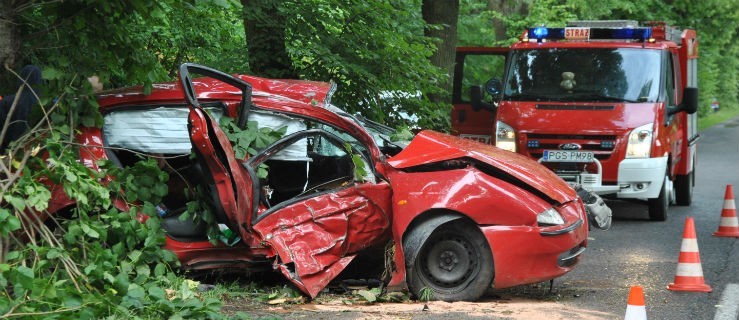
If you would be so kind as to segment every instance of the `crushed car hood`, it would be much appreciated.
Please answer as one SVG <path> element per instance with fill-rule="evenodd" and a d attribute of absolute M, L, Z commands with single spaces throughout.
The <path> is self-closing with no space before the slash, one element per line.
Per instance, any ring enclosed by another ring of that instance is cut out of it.
<path fill-rule="evenodd" d="M 524 156 L 489 145 L 433 131 L 426 130 L 419 133 L 403 151 L 388 160 L 388 164 L 397 169 L 402 169 L 449 160 L 465 158 L 470 158 L 490 165 L 519 181 L 529 185 L 558 203 L 565 203 L 576 198 L 576 192 L 560 178 L 549 169 Z"/>

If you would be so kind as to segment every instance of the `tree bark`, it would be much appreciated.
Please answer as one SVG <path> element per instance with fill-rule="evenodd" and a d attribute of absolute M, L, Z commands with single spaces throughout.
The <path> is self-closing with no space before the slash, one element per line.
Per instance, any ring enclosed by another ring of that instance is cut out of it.
<path fill-rule="evenodd" d="M 298 78 L 297 74 L 293 67 L 292 62 L 286 50 L 286 42 L 285 27 L 286 17 L 278 11 L 278 7 L 282 2 L 269 0 L 241 0 L 244 10 L 244 25 L 250 70 L 256 75 L 273 78 Z"/>
<path fill-rule="evenodd" d="M 17 60 L 19 59 L 20 49 L 20 41 L 18 32 L 16 26 L 16 18 L 15 9 L 13 6 L 13 1 L 3 0 L 0 3 L 0 67 L 4 70 L 5 65 L 12 68 Z"/>
<path fill-rule="evenodd" d="M 527 0 L 488 0 L 488 10 L 499 12 L 506 16 L 516 13 L 519 14 L 525 14 L 529 11 Z M 505 21 L 495 18 L 491 21 L 495 30 L 496 41 L 503 41 L 508 39 L 507 34 L 507 27 Z"/>
<path fill-rule="evenodd" d="M 422 14 L 423 18 L 428 24 L 440 26 L 442 28 L 426 28 L 425 33 L 426 36 L 436 38 L 440 40 L 437 44 L 437 50 L 430 58 L 432 64 L 446 71 L 448 75 L 447 81 L 443 84 L 443 88 L 450 92 L 451 90 L 457 42 L 457 28 L 459 12 L 459 0 L 423 0 L 422 5 Z M 444 97 L 429 97 L 436 102 L 451 102 L 451 94 Z"/>

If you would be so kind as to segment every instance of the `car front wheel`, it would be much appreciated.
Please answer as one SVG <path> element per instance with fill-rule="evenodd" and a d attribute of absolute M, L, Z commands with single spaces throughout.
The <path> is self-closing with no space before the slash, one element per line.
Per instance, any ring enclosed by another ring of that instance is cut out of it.
<path fill-rule="evenodd" d="M 493 258 L 491 250 L 485 238 L 478 228 L 467 223 L 455 221 L 436 228 L 422 245 L 412 267 L 408 268 L 409 287 L 416 297 L 423 300 L 429 299 L 449 301 L 471 301 L 479 299 L 491 285 L 494 274 Z"/>

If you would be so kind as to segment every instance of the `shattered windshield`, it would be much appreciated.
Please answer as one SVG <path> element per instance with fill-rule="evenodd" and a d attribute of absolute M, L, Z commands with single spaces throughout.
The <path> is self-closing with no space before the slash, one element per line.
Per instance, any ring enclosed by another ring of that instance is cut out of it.
<path fill-rule="evenodd" d="M 512 52 L 505 83 L 503 100 L 550 101 L 577 101 L 656 102 L 659 94 L 660 74 L 660 51 L 654 50 L 619 48 L 604 48 L 600 49 L 588 48 L 548 48 L 550 49 L 516 50 Z"/>

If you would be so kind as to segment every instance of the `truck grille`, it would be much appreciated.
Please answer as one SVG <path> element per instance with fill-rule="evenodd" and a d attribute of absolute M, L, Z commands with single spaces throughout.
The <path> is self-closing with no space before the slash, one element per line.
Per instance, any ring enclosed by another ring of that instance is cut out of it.
<path fill-rule="evenodd" d="M 594 152 L 595 156 L 598 160 L 606 160 L 612 155 L 616 142 L 616 135 L 575 135 L 553 134 L 527 134 L 522 138 L 526 139 L 525 143 L 529 156 L 535 159 L 540 159 L 543 155 L 543 150 L 558 150 L 561 144 L 570 143 L 574 143 L 581 146 L 581 151 L 590 151 Z"/>

